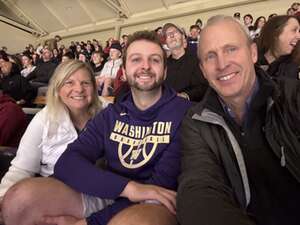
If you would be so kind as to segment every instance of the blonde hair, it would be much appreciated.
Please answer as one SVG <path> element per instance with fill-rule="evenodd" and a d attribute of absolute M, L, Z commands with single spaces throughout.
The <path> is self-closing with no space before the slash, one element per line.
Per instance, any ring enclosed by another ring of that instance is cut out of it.
<path fill-rule="evenodd" d="M 88 112 L 92 118 L 101 108 L 101 104 L 99 100 L 97 91 L 95 78 L 92 70 L 89 65 L 81 61 L 77 60 L 68 60 L 60 64 L 56 69 L 50 81 L 47 93 L 47 107 L 49 118 L 51 122 L 55 122 L 58 117 L 59 113 L 65 112 L 69 114 L 69 111 L 65 104 L 62 101 L 58 93 L 62 87 L 65 81 L 73 74 L 80 69 L 84 69 L 88 71 L 90 76 L 91 81 L 94 89 L 92 97 L 92 102 L 88 108 Z"/>

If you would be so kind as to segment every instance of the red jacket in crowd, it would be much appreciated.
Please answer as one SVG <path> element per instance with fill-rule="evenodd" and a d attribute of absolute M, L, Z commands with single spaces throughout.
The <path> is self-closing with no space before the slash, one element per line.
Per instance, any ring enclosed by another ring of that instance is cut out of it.
<path fill-rule="evenodd" d="M 6 146 L 17 147 L 22 136 L 27 126 L 27 121 L 25 113 L 23 112 L 21 107 L 18 106 L 12 98 L 4 94 L 0 94 L 0 146 Z"/>

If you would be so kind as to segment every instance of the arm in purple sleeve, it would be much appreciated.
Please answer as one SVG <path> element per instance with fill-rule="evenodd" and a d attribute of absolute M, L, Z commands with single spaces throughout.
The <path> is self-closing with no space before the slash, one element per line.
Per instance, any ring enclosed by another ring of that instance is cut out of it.
<path fill-rule="evenodd" d="M 96 160 L 104 156 L 104 148 L 105 126 L 104 117 L 102 113 L 101 113 L 89 122 L 86 128 L 74 142 L 68 145 L 67 150 L 64 152 L 55 165 L 54 176 L 76 190 L 76 191 L 103 198 L 116 199 L 130 180 L 126 178 L 111 172 L 99 169 L 95 165 Z"/>

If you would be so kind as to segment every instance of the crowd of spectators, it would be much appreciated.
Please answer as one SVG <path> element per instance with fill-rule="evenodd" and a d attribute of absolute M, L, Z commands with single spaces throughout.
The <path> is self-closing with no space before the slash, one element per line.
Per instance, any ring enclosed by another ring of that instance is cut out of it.
<path fill-rule="evenodd" d="M 21 54 L 10 55 L 7 47 L 3 46 L 0 52 L 0 86 L 4 94 L 9 95 L 20 107 L 34 107 L 33 101 L 37 95 L 45 95 L 50 80 L 57 66 L 61 63 L 71 59 L 77 59 L 89 65 L 93 71 L 97 84 L 97 95 L 118 97 L 129 90 L 122 70 L 123 52 L 128 40 L 128 35 L 124 34 L 119 41 L 110 37 L 103 46 L 99 40 L 95 39 L 84 41 L 71 41 L 69 46 L 60 43 L 62 38 L 57 35 L 53 38 L 46 40 L 43 44 L 39 44 L 35 47 L 30 43 Z M 287 15 L 278 15 L 274 13 L 267 18 L 259 15 L 255 20 L 251 14 L 242 15 L 238 12 L 233 13 L 233 17 L 241 22 L 248 31 L 252 39 L 257 43 L 259 55 L 257 65 L 267 71 L 272 76 L 286 76 L 299 79 L 300 47 L 296 33 L 295 28 L 299 22 L 300 10 L 300 3 L 293 3 L 287 11 Z M 173 88 L 180 96 L 193 101 L 201 100 L 208 85 L 198 65 L 197 51 L 203 23 L 199 17 L 190 27 L 189 32 L 173 23 L 167 23 L 154 30 L 159 38 L 167 55 L 167 74 L 165 82 Z"/>
<path fill-rule="evenodd" d="M 48 83 L 57 65 L 69 59 L 78 59 L 89 64 L 92 68 L 97 82 L 99 95 L 107 96 L 110 95 L 118 95 L 120 88 L 125 82 L 121 71 L 122 59 L 122 52 L 128 40 L 128 34 L 123 34 L 120 40 L 116 40 L 112 37 L 107 40 L 105 45 L 101 45 L 99 40 L 95 39 L 84 41 L 72 41 L 68 47 L 60 43 L 61 37 L 57 35 L 54 38 L 46 40 L 43 44 L 39 44 L 36 48 L 30 43 L 21 54 L 9 55 L 6 47 L 2 47 L 0 58 L 9 60 L 14 64 L 13 68 L 18 68 L 17 72 L 26 79 L 26 82 L 35 89 L 41 87 L 48 86 Z M 197 65 L 197 47 L 203 23 L 199 17 L 190 27 L 188 32 L 174 24 L 173 25 L 182 37 L 182 42 L 175 43 L 175 49 L 170 42 L 162 26 L 158 27 L 154 30 L 160 38 L 168 57 L 168 63 L 169 71 L 173 73 L 187 73 L 192 68 L 188 63 L 194 60 Z M 232 16 L 242 22 L 249 31 L 252 39 L 258 41 L 264 25 L 273 17 L 278 15 L 274 13 L 267 18 L 263 16 L 259 16 L 254 20 L 253 16 L 249 13 L 242 16 L 238 11 Z M 168 71 L 167 81 L 177 92 L 182 94 L 189 98 L 190 96 L 186 95 L 194 85 L 194 81 L 187 81 L 182 84 L 182 80 L 177 77 L 181 76 L 172 75 Z M 287 15 L 298 16 L 300 10 L 299 3 L 293 3 L 287 11 Z M 182 53 L 183 51 L 192 57 L 184 62 L 173 62 L 184 58 Z M 259 48 L 261 54 L 265 54 L 265 50 L 260 41 Z M 181 52 L 179 56 L 175 56 L 177 51 L 177 47 L 182 48 Z M 264 33 L 272 35 L 272 29 Z M 2 71 L 0 76 L 4 77 L 3 69 L 1 65 Z M 195 100 L 200 99 L 191 97 L 191 100 Z M 16 101 L 23 100 L 18 97 Z M 193 79 L 197 79 L 195 76 L 193 73 Z M 201 80 L 202 76 L 196 76 Z M 4 82 L 2 77 L 0 83 Z M 175 63 L 178 67 L 173 67 Z M 190 77 L 186 74 L 185 78 Z M 266 42 L 270 41 L 268 37 Z M 27 100 L 32 101 L 33 98 Z M 184 66 L 180 67 L 181 63 Z M 176 45 L 182 45 L 182 47 Z"/>
<path fill-rule="evenodd" d="M 44 140 L 44 132 L 48 141 L 44 145 L 51 143 L 49 135 L 62 135 L 57 130 L 65 124 L 57 118 L 67 120 L 69 124 L 65 132 L 72 136 L 67 140 L 63 140 L 60 150 L 51 162 L 51 170 L 43 173 L 43 165 L 37 169 L 26 169 L 26 174 L 15 181 L 38 174 L 49 177 L 53 172 L 54 164 L 65 149 L 67 144 L 76 139 L 88 120 L 101 108 L 97 96 L 114 96 L 118 99 L 130 90 L 124 75 L 125 69 L 122 65 L 126 59 L 126 48 L 128 40 L 128 34 L 123 34 L 120 41 L 110 37 L 103 47 L 97 39 L 82 41 L 72 41 L 68 47 L 60 43 L 62 37 L 56 36 L 35 47 L 29 44 L 21 54 L 11 55 L 5 46 L 0 51 L 0 112 L 1 118 L 4 122 L 0 120 L 0 145 L 17 146 L 27 124 L 25 116 L 20 107 L 33 107 L 33 101 L 41 88 L 48 87 L 47 98 L 47 105 L 34 119 L 22 139 L 19 152 L 10 170 L 16 170 L 13 166 L 17 166 L 21 157 L 23 161 L 22 151 L 32 151 L 37 148 L 39 153 L 44 146 L 35 143 L 31 146 L 25 146 L 31 144 L 32 132 L 37 132 L 36 136 Z M 258 59 L 256 65 L 265 71 L 273 78 L 286 79 L 299 79 L 300 54 L 300 36 L 299 32 L 300 22 L 300 3 L 293 3 L 285 15 L 272 14 L 267 18 L 259 15 L 255 20 L 251 14 L 242 15 L 238 12 L 234 13 L 233 17 L 241 22 L 251 38 L 257 44 L 258 52 Z M 153 31 L 163 47 L 167 57 L 164 63 L 167 69 L 164 82 L 174 90 L 178 96 L 188 100 L 197 102 L 201 101 L 209 85 L 203 75 L 197 55 L 203 22 L 199 18 L 190 27 L 188 32 L 173 23 L 167 23 Z M 69 105 L 67 93 L 63 93 L 60 89 L 67 89 L 64 84 L 75 81 L 81 84 L 82 80 L 84 80 L 85 91 L 91 96 L 82 107 L 81 114 L 78 114 L 78 106 Z M 10 116 L 16 117 L 15 123 L 8 126 L 4 120 Z M 230 47 L 221 54 L 230 54 L 234 47 Z M 61 115 L 54 120 L 51 116 L 59 111 Z M 19 128 L 15 128 L 17 117 L 21 120 Z M 85 71 L 83 79 L 77 71 L 79 70 Z M 13 126 L 14 134 L 7 130 Z M 82 115 L 83 122 L 74 120 L 74 118 L 80 119 Z M 94 109 L 92 113 L 88 110 L 92 105 Z M 57 123 L 55 129 L 50 123 Z M 8 173 L 3 181 L 12 175 Z M 213 59 L 216 55 L 207 55 Z M 224 62 L 218 62 L 222 68 Z M 40 164 L 40 159 L 33 162 Z M 25 165 L 31 167 L 32 162 Z M 13 184 L 9 184 L 4 192 Z M 68 65 L 72 71 L 67 71 Z M 51 130 L 55 130 L 51 133 L 47 133 Z M 12 137 L 6 137 L 10 133 Z M 1 126 L 8 128 L 4 130 Z M 75 70 L 72 66 L 77 66 Z"/>

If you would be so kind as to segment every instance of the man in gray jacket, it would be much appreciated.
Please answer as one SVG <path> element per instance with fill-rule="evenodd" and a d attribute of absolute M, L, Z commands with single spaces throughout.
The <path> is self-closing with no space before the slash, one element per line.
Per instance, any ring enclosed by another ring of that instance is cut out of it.
<path fill-rule="evenodd" d="M 271 80 L 268 75 L 254 65 L 257 59 L 257 48 L 242 25 L 232 17 L 222 16 L 215 16 L 209 20 L 202 32 L 198 52 L 201 68 L 210 85 L 202 102 L 190 109 L 182 125 L 182 170 L 177 198 L 177 214 L 181 225 L 192 225 L 196 224 L 213 225 L 223 225 L 270 224 L 274 225 L 293 224 L 299 224 L 300 216 L 298 209 L 300 198 L 300 145 L 299 141 L 300 131 L 300 83 L 296 81 L 282 80 Z"/>

